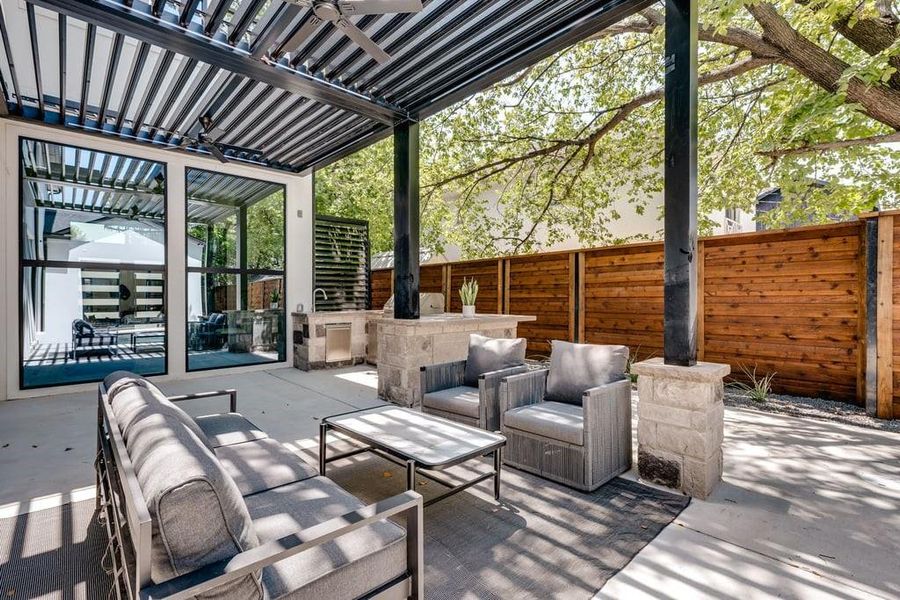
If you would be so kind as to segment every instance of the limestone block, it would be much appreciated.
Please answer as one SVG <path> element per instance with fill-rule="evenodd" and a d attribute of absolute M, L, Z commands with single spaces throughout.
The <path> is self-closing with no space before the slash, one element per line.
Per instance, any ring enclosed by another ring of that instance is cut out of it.
<path fill-rule="evenodd" d="M 700 459 L 705 459 L 713 455 L 721 446 L 721 441 L 714 431 L 707 431 L 703 432 L 664 423 L 657 423 L 656 432 L 656 442 L 655 447 L 662 450 Z"/>
<path fill-rule="evenodd" d="M 654 386 L 652 377 L 639 377 L 637 381 L 637 386 L 639 402 L 639 409 L 645 405 L 655 403 L 653 392 Z"/>
<path fill-rule="evenodd" d="M 647 481 L 679 490 L 682 486 L 682 458 L 676 454 L 665 452 L 639 444 L 638 453 L 638 468 L 640 477 Z"/>
<path fill-rule="evenodd" d="M 682 488 L 688 495 L 701 499 L 706 499 L 711 493 L 722 477 L 723 469 L 723 454 L 720 448 L 715 456 L 702 460 L 685 457 L 683 465 Z"/>
<path fill-rule="evenodd" d="M 656 404 L 693 410 L 703 410 L 715 403 L 716 397 L 714 393 L 713 386 L 707 383 L 703 383 L 654 377 L 653 380 L 654 390 L 652 403 Z"/>

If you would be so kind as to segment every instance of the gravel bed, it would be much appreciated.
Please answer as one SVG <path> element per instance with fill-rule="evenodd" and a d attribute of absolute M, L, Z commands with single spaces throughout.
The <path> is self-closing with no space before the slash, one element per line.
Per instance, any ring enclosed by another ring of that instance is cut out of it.
<path fill-rule="evenodd" d="M 801 417 L 822 419 L 885 431 L 900 433 L 900 420 L 882 420 L 873 418 L 867 415 L 862 407 L 843 402 L 823 399 L 776 394 L 771 394 L 765 402 L 759 402 L 751 399 L 747 393 L 741 390 L 726 386 L 724 399 L 726 406 L 737 407 Z"/>

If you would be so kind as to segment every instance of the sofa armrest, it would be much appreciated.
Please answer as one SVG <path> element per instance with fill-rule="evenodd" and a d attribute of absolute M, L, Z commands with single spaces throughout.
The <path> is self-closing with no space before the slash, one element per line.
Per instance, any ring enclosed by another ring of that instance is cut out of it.
<path fill-rule="evenodd" d="M 479 378 L 478 382 L 480 403 L 479 409 L 482 423 L 488 431 L 498 431 L 500 427 L 499 417 L 500 411 L 500 387 L 503 379 L 518 374 L 525 373 L 529 370 L 526 364 L 483 373 Z"/>
<path fill-rule="evenodd" d="M 501 382 L 500 391 L 500 407 L 501 423 L 506 412 L 519 407 L 538 403 L 543 401 L 546 389 L 546 383 L 549 369 L 537 369 L 504 378 Z"/>
<path fill-rule="evenodd" d="M 422 394 L 460 386 L 464 383 L 466 360 L 457 361 L 424 366 L 420 368 Z"/>
<path fill-rule="evenodd" d="M 163 599 L 174 600 L 185 600 L 309 549 L 321 545 L 366 526 L 397 516 L 406 517 L 407 567 L 411 581 L 411 598 L 424 598 L 423 525 L 423 500 L 421 495 L 413 491 L 407 491 L 386 499 L 245 551 L 231 558 L 213 563 L 191 572 L 142 590 L 139 596 L 141 600 Z"/>
<path fill-rule="evenodd" d="M 237 389 L 224 389 L 226 390 L 210 391 L 193 393 L 171 396 L 167 396 L 167 399 L 172 402 L 179 402 L 189 400 L 225 396 L 229 396 L 230 401 L 229 406 L 229 412 L 237 412 Z"/>

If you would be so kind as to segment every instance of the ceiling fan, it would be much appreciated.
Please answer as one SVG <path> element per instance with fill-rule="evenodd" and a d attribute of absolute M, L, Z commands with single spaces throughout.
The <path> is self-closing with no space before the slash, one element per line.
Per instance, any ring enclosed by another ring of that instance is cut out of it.
<path fill-rule="evenodd" d="M 395 13 L 420 12 L 423 8 L 422 0 L 284 0 L 288 3 L 311 9 L 312 13 L 303 25 L 289 39 L 285 47 L 294 50 L 306 39 L 313 34 L 323 22 L 330 22 L 345 35 L 381 64 L 388 63 L 392 57 L 347 17 L 358 15 L 377 15 Z"/>
<path fill-rule="evenodd" d="M 199 118 L 197 123 L 186 132 L 181 138 L 178 145 L 172 147 L 169 149 L 182 149 L 187 147 L 196 146 L 207 151 L 220 162 L 228 163 L 229 159 L 225 152 L 231 151 L 235 155 L 246 158 L 262 157 L 262 151 L 243 147 L 225 144 L 219 141 L 222 136 L 227 135 L 224 130 L 214 125 L 212 118 L 205 113 Z"/>

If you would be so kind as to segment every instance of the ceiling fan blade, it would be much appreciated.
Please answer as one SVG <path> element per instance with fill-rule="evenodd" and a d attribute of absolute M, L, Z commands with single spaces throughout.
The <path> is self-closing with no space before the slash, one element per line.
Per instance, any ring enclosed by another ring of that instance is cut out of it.
<path fill-rule="evenodd" d="M 346 18 L 343 17 L 334 22 L 335 26 L 339 29 L 379 63 L 384 64 L 391 60 L 391 56 L 379 46 L 360 29 Z"/>
<path fill-rule="evenodd" d="M 218 142 L 222 137 L 226 135 L 225 130 L 214 125 L 210 130 L 204 132 L 204 137 L 208 140 L 214 142 Z"/>
<path fill-rule="evenodd" d="M 296 51 L 318 28 L 322 24 L 323 20 L 314 15 L 310 15 L 304 24 L 292 35 L 284 42 L 281 48 L 281 52 L 288 53 Z"/>
<path fill-rule="evenodd" d="M 220 161 L 220 162 L 228 164 L 229 160 L 223 152 L 219 149 L 215 143 L 208 142 L 203 144 L 203 148 L 209 151 L 211 155 Z"/>
<path fill-rule="evenodd" d="M 342 13 L 349 15 L 362 15 L 395 13 L 420 12 L 423 8 L 422 0 L 339 0 L 338 5 Z"/>

